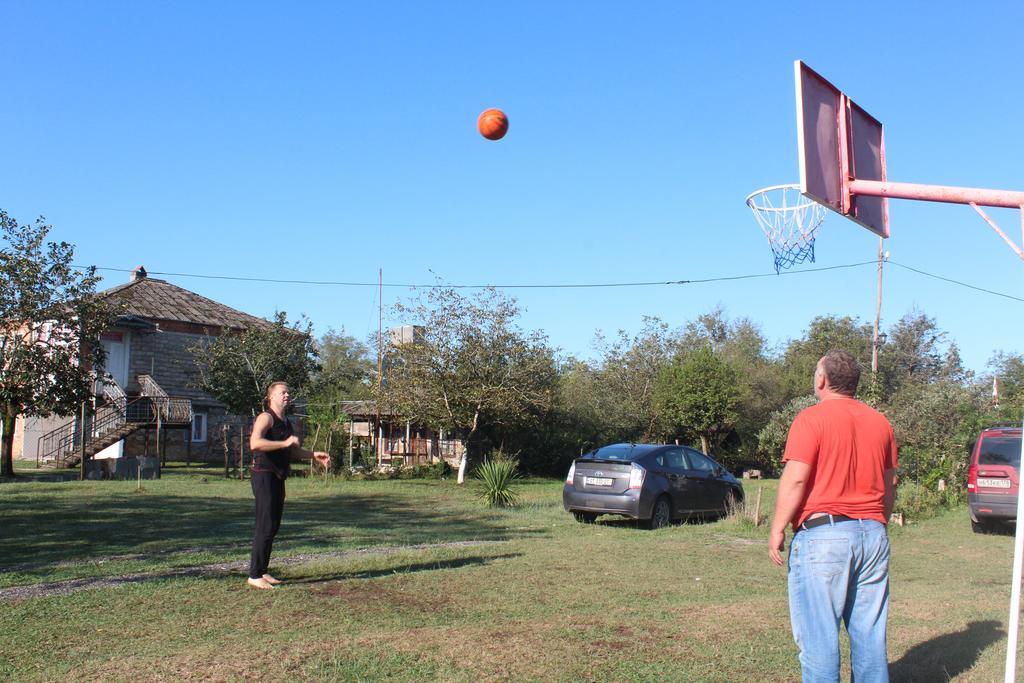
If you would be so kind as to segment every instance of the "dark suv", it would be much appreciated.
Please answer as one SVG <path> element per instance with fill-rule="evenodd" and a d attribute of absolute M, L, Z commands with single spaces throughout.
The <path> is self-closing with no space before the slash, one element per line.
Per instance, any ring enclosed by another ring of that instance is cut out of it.
<path fill-rule="evenodd" d="M 1022 438 L 1022 429 L 1018 426 L 993 426 L 983 430 L 972 448 L 968 473 L 968 499 L 972 530 L 980 533 L 992 530 L 999 524 L 1016 520 Z"/>

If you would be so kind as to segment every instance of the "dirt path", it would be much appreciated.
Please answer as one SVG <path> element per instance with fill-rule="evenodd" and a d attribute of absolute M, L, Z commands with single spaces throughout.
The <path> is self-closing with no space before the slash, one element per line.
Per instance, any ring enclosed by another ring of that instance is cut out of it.
<path fill-rule="evenodd" d="M 39 584 L 12 587 L 0 589 L 0 602 L 38 597 L 67 595 L 78 591 L 108 588 L 154 580 L 186 577 L 209 576 L 247 570 L 248 560 L 232 561 L 154 572 L 145 572 L 114 576 L 92 577 Z M 493 545 L 503 541 L 456 541 L 450 542 L 369 548 L 332 552 L 296 554 L 273 560 L 275 565 L 295 565 L 322 559 L 345 559 L 361 557 L 383 556 L 410 551 L 446 548 L 463 548 Z"/>

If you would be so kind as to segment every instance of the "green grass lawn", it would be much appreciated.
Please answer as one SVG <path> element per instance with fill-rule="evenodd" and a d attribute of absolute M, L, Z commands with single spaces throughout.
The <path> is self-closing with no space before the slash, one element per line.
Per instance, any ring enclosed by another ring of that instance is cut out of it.
<path fill-rule="evenodd" d="M 0 680 L 288 680 L 778 681 L 800 679 L 796 653 L 789 629 L 784 572 L 766 559 L 766 529 L 737 518 L 649 532 L 621 519 L 581 526 L 561 509 L 561 482 L 532 480 L 521 486 L 523 505 L 515 510 L 488 511 L 476 500 L 476 488 L 443 481 L 352 482 L 292 479 L 273 559 L 304 557 L 274 572 L 288 583 L 270 593 L 246 588 L 244 570 L 159 578 L 64 595 L 0 601 Z M 0 591 L 24 585 L 147 572 L 158 574 L 206 564 L 247 560 L 253 504 L 248 482 L 225 480 L 217 470 L 172 468 L 137 492 L 135 482 L 31 481 L 31 470 L 18 482 L 0 484 Z M 964 509 L 893 530 L 890 660 L 893 681 L 1002 681 L 1013 538 L 972 535 Z M 763 514 L 770 512 L 776 482 L 747 482 L 748 501 L 763 489 Z"/>

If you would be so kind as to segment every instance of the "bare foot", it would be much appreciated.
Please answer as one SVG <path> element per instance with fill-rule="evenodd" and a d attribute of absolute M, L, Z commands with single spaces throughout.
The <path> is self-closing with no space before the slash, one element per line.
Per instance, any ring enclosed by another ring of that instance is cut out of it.
<path fill-rule="evenodd" d="M 274 585 L 272 584 L 264 578 L 248 578 L 247 583 L 248 585 L 258 589 L 264 590 L 273 589 Z"/>
<path fill-rule="evenodd" d="M 282 583 L 282 581 L 275 578 L 269 574 L 265 574 L 261 576 L 263 580 L 272 585 L 278 585 Z"/>

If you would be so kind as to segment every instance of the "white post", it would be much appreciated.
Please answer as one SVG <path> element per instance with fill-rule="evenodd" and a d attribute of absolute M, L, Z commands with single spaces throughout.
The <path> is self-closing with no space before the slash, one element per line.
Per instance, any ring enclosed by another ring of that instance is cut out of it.
<path fill-rule="evenodd" d="M 1009 620 L 1007 652 L 1005 675 L 1005 683 L 1015 683 L 1016 660 L 1020 611 L 1022 569 L 1022 560 L 1024 560 L 1024 530 L 1021 525 L 1024 520 L 1024 496 L 1020 496 L 1020 485 L 1018 485 L 1017 516 L 1016 523 Z M 1022 460 L 1024 464 L 1024 439 L 1022 439 Z M 1020 480 L 1020 466 L 1018 466 L 1018 480 Z M 1021 427 L 1024 428 L 1024 420 Z"/>

